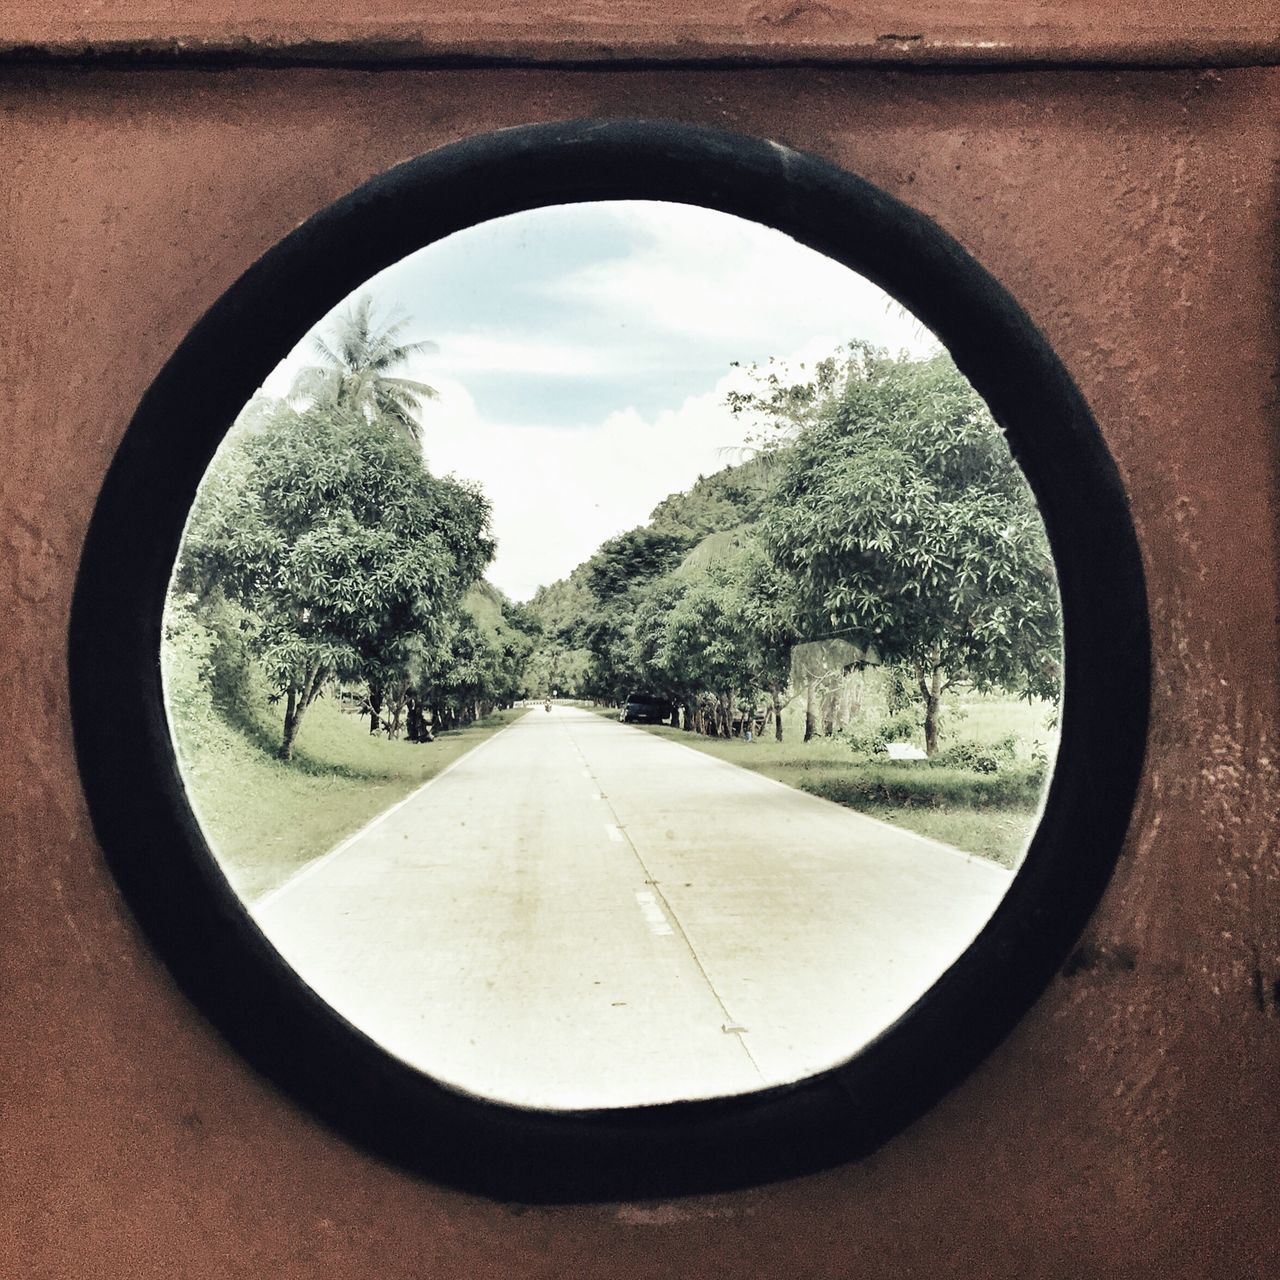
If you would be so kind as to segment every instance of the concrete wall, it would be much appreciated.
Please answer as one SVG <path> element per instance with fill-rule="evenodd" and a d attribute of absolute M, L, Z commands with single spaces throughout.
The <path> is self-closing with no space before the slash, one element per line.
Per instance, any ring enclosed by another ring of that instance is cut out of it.
<path fill-rule="evenodd" d="M 1280 1139 L 1279 599 L 1280 71 L 1269 69 L 886 70 L 855 66 L 649 69 L 192 67 L 179 52 L 160 67 L 8 62 L 0 104 L 6 173 L 2 243 L 0 475 L 0 682 L 9 704 L 0 746 L 4 877 L 0 1253 L 4 1275 L 132 1280 L 214 1277 L 988 1277 L 1260 1277 L 1280 1271 L 1276 1218 Z M 1156 668 L 1149 759 L 1128 846 L 1079 956 L 997 1053 L 958 1091 L 870 1160 L 784 1185 L 671 1203 L 528 1210 L 474 1199 L 401 1174 L 348 1147 L 252 1074 L 188 1006 L 137 932 L 95 845 L 78 782 L 68 719 L 64 635 L 80 545 L 104 471 L 142 393 L 194 319 L 266 248 L 318 208 L 389 165 L 477 130 L 587 115 L 675 118 L 772 136 L 845 165 L 935 217 L 1011 289 L 1050 338 L 1091 403 L 1128 486 L 1147 562 Z M 71 9 L 24 7 L 10 29 L 68 50 L 85 35 Z M 1266 11 L 1244 8 L 1228 36 L 1271 38 Z M 117 5 L 159 39 L 175 12 Z M 1087 32 L 1088 4 L 1066 11 Z"/>

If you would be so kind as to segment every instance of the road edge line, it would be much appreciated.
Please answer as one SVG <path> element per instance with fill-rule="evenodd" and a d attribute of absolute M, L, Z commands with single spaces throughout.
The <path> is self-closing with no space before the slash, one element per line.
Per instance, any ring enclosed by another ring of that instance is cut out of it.
<path fill-rule="evenodd" d="M 334 859 L 461 764 L 521 722 L 534 709 L 530 709 L 522 716 L 505 725 L 487 738 L 466 751 L 393 805 L 376 815 L 360 828 L 333 847 L 306 862 L 282 882 L 257 899 L 245 905 L 254 915 L 299 882 Z"/>

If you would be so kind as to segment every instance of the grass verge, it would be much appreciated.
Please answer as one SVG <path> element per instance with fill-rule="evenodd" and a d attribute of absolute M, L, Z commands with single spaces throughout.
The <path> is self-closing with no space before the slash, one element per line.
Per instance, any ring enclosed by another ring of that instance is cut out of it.
<path fill-rule="evenodd" d="M 189 799 L 224 874 L 242 899 L 255 900 L 427 781 L 499 729 L 525 713 L 522 709 L 500 712 L 466 728 L 441 734 L 433 744 L 415 744 L 369 735 L 365 718 L 342 710 L 327 698 L 311 706 L 301 727 L 293 762 L 285 763 L 274 755 L 279 742 L 278 711 L 267 702 L 264 689 L 256 688 L 240 714 L 230 717 L 214 708 L 195 662 L 170 652 L 165 661 L 171 723 Z"/>

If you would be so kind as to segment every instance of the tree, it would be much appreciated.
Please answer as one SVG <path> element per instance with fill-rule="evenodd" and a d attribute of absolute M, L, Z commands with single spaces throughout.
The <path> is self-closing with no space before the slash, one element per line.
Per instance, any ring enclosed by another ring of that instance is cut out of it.
<path fill-rule="evenodd" d="M 617 703 L 633 688 L 646 684 L 646 672 L 634 662 L 633 632 L 637 602 L 646 585 L 658 579 L 677 565 L 690 540 L 683 534 L 660 532 L 641 527 L 606 540 L 586 564 L 585 583 L 591 608 L 570 635 L 574 645 L 588 650 L 591 656 L 584 688 L 588 695 Z"/>
<path fill-rule="evenodd" d="M 520 696 L 540 699 L 555 696 L 578 697 L 586 688 L 591 656 L 587 650 L 570 648 L 554 636 L 541 635 L 537 639 L 523 669 Z"/>
<path fill-rule="evenodd" d="M 708 535 L 670 572 L 630 597 L 630 616 L 623 649 L 625 666 L 634 673 L 634 683 L 685 708 L 684 727 L 727 736 L 739 710 L 743 732 L 753 723 L 760 692 L 769 696 L 779 738 L 782 694 L 787 684 L 793 633 L 786 583 L 753 539 L 740 532 Z"/>
<path fill-rule="evenodd" d="M 684 728 L 692 729 L 700 690 L 695 675 L 684 660 L 684 655 L 672 634 L 673 616 L 684 600 L 690 584 L 687 578 L 669 574 L 654 581 L 635 599 L 627 642 L 626 664 L 635 674 L 632 683 L 653 694 L 665 697 L 677 708 L 684 707 Z"/>
<path fill-rule="evenodd" d="M 734 568 L 739 602 L 737 608 L 750 650 L 754 683 L 769 695 L 775 739 L 783 741 L 782 711 L 784 706 L 783 695 L 790 681 L 793 649 L 799 640 L 798 627 L 799 607 L 793 580 L 754 538 L 746 544 L 743 555 Z"/>
<path fill-rule="evenodd" d="M 540 627 L 528 607 L 512 603 L 487 581 L 476 582 L 447 617 L 439 643 L 430 646 L 419 644 L 412 652 L 412 660 L 388 686 L 389 737 L 399 732 L 401 715 L 406 714 L 411 741 L 424 738 L 426 710 L 430 707 L 432 722 L 437 729 L 465 725 L 499 707 L 510 706 L 523 691 L 526 681 L 525 669 Z"/>
<path fill-rule="evenodd" d="M 727 737 L 732 735 L 732 723 L 740 696 L 746 693 L 748 709 L 753 705 L 757 681 L 751 637 L 742 614 L 742 597 L 731 571 L 722 565 L 715 565 L 683 582 L 672 600 L 659 601 L 664 620 L 653 654 L 652 665 L 665 675 L 670 686 L 682 689 L 686 700 L 695 699 L 694 726 Z"/>
<path fill-rule="evenodd" d="M 765 543 L 780 568 L 792 579 L 807 639 L 837 634 L 910 670 L 924 715 L 926 751 L 936 752 L 941 696 L 956 681 L 1021 688 L 1026 695 L 1057 697 L 1061 672 L 1060 618 L 1053 562 L 1037 506 L 1001 432 L 985 405 L 944 352 L 924 360 L 897 357 L 859 342 L 844 352 L 836 377 L 795 389 L 774 385 L 749 406 L 767 412 L 774 399 L 786 409 L 775 446 L 775 483 L 762 524 Z"/>
<path fill-rule="evenodd" d="M 633 589 L 673 569 L 690 545 L 690 538 L 681 533 L 656 531 L 647 527 L 639 527 L 605 541 L 588 561 L 587 586 L 598 602 L 620 599 Z"/>
<path fill-rule="evenodd" d="M 492 710 L 496 700 L 494 690 L 500 679 L 500 655 L 484 634 L 481 626 L 470 612 L 460 609 L 457 613 L 445 663 L 429 674 L 427 684 L 435 724 L 445 729 L 468 724 Z"/>
<path fill-rule="evenodd" d="M 541 633 L 526 665 L 523 692 L 525 696 L 548 697 L 557 692 L 576 695 L 588 690 L 591 653 L 580 644 L 583 620 L 595 609 L 594 598 L 586 584 L 588 561 L 575 568 L 569 577 L 539 588 L 526 608 L 537 621 Z"/>
<path fill-rule="evenodd" d="M 298 412 L 284 406 L 243 433 L 214 465 L 195 503 L 177 573 L 179 587 L 205 594 L 215 585 L 257 618 L 251 648 L 286 703 L 280 756 L 291 759 L 300 722 L 331 676 L 356 677 L 402 664 L 413 638 L 438 635 L 442 619 L 492 556 L 493 544 L 487 534 L 488 504 L 475 489 L 428 474 L 416 449 L 380 418 L 370 421 L 358 407 L 335 406 Z"/>
<path fill-rule="evenodd" d="M 457 639 L 462 621 L 453 605 L 463 605 L 480 587 L 489 588 L 480 578 L 493 553 L 494 544 L 487 534 L 473 537 L 475 512 L 482 512 L 486 530 L 490 505 L 477 486 L 450 478 L 436 481 L 436 527 L 443 537 L 452 538 L 458 578 L 447 607 L 435 609 L 416 631 L 406 632 L 368 656 L 365 673 L 373 733 L 384 726 L 391 738 L 399 736 L 405 714 L 416 716 L 429 691 L 432 681 L 443 677 L 451 660 L 450 646 Z"/>
<path fill-rule="evenodd" d="M 410 320 L 393 316 L 382 326 L 374 321 L 372 299 L 366 294 L 335 320 L 330 338 L 314 335 L 311 342 L 322 363 L 298 371 L 288 398 L 315 408 L 352 408 L 369 420 L 380 419 L 392 423 L 412 444 L 420 442 L 421 426 L 417 416 L 424 401 L 439 394 L 428 384 L 393 374 L 415 355 L 438 349 L 431 341 L 402 342 L 401 335 Z"/>

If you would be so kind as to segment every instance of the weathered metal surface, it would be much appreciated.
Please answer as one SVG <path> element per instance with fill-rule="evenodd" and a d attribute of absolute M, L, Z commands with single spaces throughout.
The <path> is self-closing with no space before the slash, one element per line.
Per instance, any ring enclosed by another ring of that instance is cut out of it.
<path fill-rule="evenodd" d="M 1278 427 L 1280 71 L 922 75 L 864 72 L 291 72 L 11 72 L 2 90 L 6 172 L 0 336 L 5 413 L 0 424 L 0 679 L 10 710 L 0 745 L 4 822 L 4 1167 L 0 1251 L 13 1275 L 40 1277 L 561 1277 L 1144 1277 L 1276 1275 L 1280 933 L 1280 720 Z M 788 1184 L 673 1203 L 523 1211 L 444 1191 L 354 1152 L 255 1078 L 186 1005 L 135 931 L 97 849 L 83 806 L 69 734 L 63 637 L 81 540 L 106 466 L 143 390 L 200 312 L 262 251 L 316 209 L 394 162 L 468 133 L 522 122 L 593 115 L 671 117 L 773 136 L 846 165 L 936 217 L 1022 300 L 1080 382 L 1127 481 L 1146 558 L 1156 666 L 1151 751 L 1133 828 L 1119 871 L 1075 958 L 1012 1037 L 967 1084 L 869 1161 Z"/>
<path fill-rule="evenodd" d="M 353 8 L 336 0 L 300 5 L 294 0 L 266 0 L 248 7 L 230 0 L 176 0 L 92 6 L 58 0 L 41 6 L 9 3 L 0 9 L 0 54 L 29 59 L 114 59 L 184 61 L 250 58 L 265 62 L 344 63 L 460 59 L 603 63 L 642 60 L 1004 65 L 1008 64 L 1251 65 L 1280 62 L 1280 16 L 1271 0 L 1237 0 L 1226 6 L 1207 0 L 1153 0 L 1138 7 L 1080 0 L 1071 3 L 1017 0 L 968 0 L 960 5 L 932 0 L 827 3 L 823 0 L 670 0 L 640 5 L 597 0 L 582 4 L 458 3 L 427 11 L 400 0 L 379 0 Z"/>

